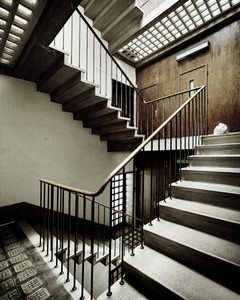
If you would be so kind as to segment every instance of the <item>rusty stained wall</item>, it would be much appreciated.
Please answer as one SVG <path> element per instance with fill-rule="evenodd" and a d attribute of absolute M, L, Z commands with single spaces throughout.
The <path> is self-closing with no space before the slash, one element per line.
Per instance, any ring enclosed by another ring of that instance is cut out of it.
<path fill-rule="evenodd" d="M 143 93 L 144 97 L 148 100 L 158 97 L 162 97 L 181 90 L 188 87 L 189 81 L 191 78 L 195 80 L 195 85 L 207 83 L 209 103 L 208 108 L 209 130 L 209 134 L 213 133 L 214 127 L 220 122 L 227 124 L 230 132 L 240 131 L 240 37 L 240 21 L 237 20 L 189 46 L 188 47 L 155 62 L 142 68 L 137 70 L 137 82 L 139 90 Z M 177 55 L 207 40 L 211 43 L 209 50 L 191 57 L 179 63 L 175 60 Z"/>

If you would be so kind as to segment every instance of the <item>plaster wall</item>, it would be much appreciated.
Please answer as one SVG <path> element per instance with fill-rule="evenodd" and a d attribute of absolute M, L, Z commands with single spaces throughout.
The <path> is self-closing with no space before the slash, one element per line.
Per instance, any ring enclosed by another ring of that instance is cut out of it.
<path fill-rule="evenodd" d="M 107 142 L 101 142 L 98 135 L 92 135 L 90 129 L 83 128 L 81 121 L 74 121 L 71 113 L 62 112 L 61 105 L 50 102 L 50 98 L 48 94 L 37 92 L 35 84 L 30 82 L 25 81 L 2 75 L 0 75 L 0 207 L 21 202 L 27 202 L 37 205 L 39 204 L 39 179 L 43 178 L 66 185 L 91 191 L 96 191 L 110 172 L 126 157 L 128 153 L 107 153 Z M 108 203 L 109 199 L 109 193 L 104 197 L 100 197 L 103 203 Z"/>

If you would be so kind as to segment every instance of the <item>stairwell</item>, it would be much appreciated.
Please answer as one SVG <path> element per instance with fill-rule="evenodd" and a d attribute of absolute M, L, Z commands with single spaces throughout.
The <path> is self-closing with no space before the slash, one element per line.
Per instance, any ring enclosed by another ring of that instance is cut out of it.
<path fill-rule="evenodd" d="M 153 226 L 145 225 L 144 230 L 144 240 L 145 246 L 143 250 L 139 248 L 135 251 L 135 256 L 129 256 L 125 258 L 126 280 L 145 295 L 149 299 L 240 299 L 239 279 L 240 269 L 240 175 L 240 133 L 232 133 L 227 135 L 217 136 L 207 136 L 203 138 L 203 145 L 196 148 L 196 155 L 190 157 L 190 166 L 181 170 L 181 180 L 172 185 L 172 197 L 160 202 L 160 220 L 155 219 L 152 223 Z"/>

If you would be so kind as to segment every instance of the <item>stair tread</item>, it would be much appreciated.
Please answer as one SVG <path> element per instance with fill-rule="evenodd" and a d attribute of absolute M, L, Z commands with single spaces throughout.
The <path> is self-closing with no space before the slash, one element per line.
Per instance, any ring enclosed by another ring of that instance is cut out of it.
<path fill-rule="evenodd" d="M 158 282 L 185 299 L 239 299 L 239 295 L 231 290 L 223 286 L 178 262 L 146 246 L 145 245 L 143 250 L 138 247 L 135 251 L 135 256 L 126 256 L 125 261 L 127 264 L 131 265 L 136 269 L 145 274 L 153 280 Z"/>
<path fill-rule="evenodd" d="M 210 191 L 214 191 L 218 192 L 235 194 L 240 195 L 240 187 L 232 185 L 224 184 L 211 183 L 205 182 L 201 182 L 184 180 L 182 181 L 178 181 L 177 183 L 173 183 L 172 186 L 180 187 L 184 187 L 192 189 L 206 190 Z"/>
<path fill-rule="evenodd" d="M 230 222 L 240 225 L 240 211 L 232 209 L 222 207 L 218 207 L 213 205 L 200 203 L 200 202 L 189 201 L 175 198 L 170 199 L 169 197 L 165 202 L 161 202 L 161 204 L 160 205 L 180 210 L 182 210 L 201 215 L 207 216 L 218 219 L 224 220 Z"/>
<path fill-rule="evenodd" d="M 240 249 L 240 245 L 209 234 L 181 225 L 162 219 L 160 221 L 154 220 L 152 222 L 153 226 L 145 225 L 144 230 L 148 231 L 166 238 L 170 239 L 207 254 L 227 261 L 240 266 L 240 255 L 239 257 Z"/>
<path fill-rule="evenodd" d="M 218 167 L 196 167 L 191 166 L 191 167 L 182 168 L 181 170 L 190 171 L 202 172 L 203 171 L 209 172 L 213 172 L 230 173 L 236 174 L 240 173 L 240 168 L 234 168 Z"/>

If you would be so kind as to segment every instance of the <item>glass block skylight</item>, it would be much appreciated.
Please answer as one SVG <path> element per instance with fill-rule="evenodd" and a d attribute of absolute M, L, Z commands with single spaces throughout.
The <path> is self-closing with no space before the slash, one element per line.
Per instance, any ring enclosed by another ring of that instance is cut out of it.
<path fill-rule="evenodd" d="M 230 10 L 235 6 L 240 4 L 240 0 L 190 0 L 181 5 L 164 18 L 157 20 L 155 24 L 125 45 L 119 50 L 119 53 L 134 62 L 140 61 L 148 56 L 190 33 L 196 29 L 211 21 L 228 10 Z"/>
<path fill-rule="evenodd" d="M 34 14 L 35 14 L 38 8 L 39 0 L 0 0 L 0 64 L 9 66 L 13 66 L 20 54 L 22 49 L 28 38 L 30 34 L 30 29 L 32 26 Z"/>

